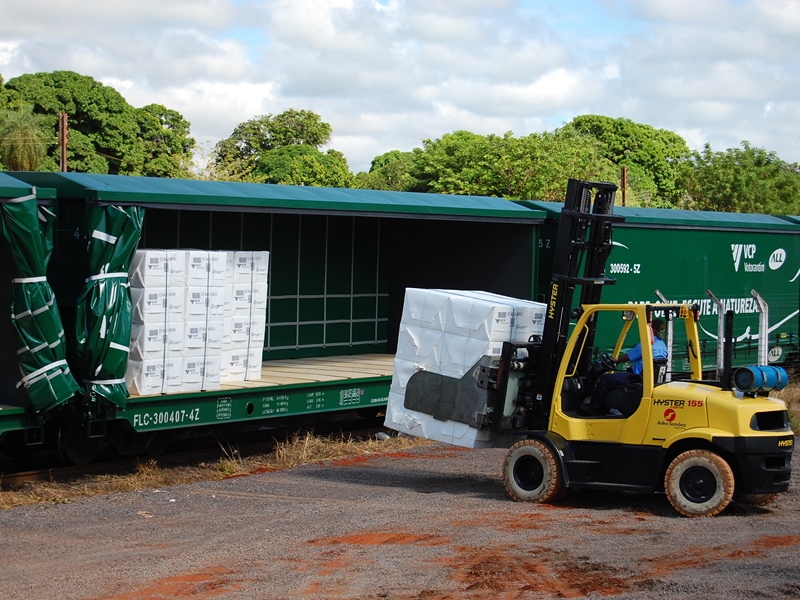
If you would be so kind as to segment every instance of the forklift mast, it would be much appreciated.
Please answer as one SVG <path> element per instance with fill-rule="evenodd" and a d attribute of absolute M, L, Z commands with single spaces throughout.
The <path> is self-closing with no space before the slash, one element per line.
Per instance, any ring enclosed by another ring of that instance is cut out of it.
<path fill-rule="evenodd" d="M 599 304 L 603 286 L 613 284 L 616 280 L 605 276 L 607 259 L 612 249 L 611 233 L 614 222 L 623 222 L 625 218 L 612 214 L 617 186 L 613 184 L 570 179 L 557 233 L 551 282 L 546 300 L 547 308 L 542 340 L 536 363 L 530 367 L 536 370 L 532 391 L 533 402 L 531 417 L 535 428 L 539 428 L 549 417 L 558 365 L 563 356 L 569 334 L 569 320 L 579 317 L 582 311 L 580 307 L 571 308 L 576 286 L 581 286 L 580 304 Z M 589 329 L 590 339 L 584 340 L 587 345 L 593 344 L 595 324 L 592 320 Z M 583 265 L 583 276 L 579 275 Z"/>

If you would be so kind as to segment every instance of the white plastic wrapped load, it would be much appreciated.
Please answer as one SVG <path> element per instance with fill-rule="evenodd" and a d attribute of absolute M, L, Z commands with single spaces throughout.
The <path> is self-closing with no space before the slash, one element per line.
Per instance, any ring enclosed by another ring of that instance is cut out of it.
<path fill-rule="evenodd" d="M 262 351 L 257 348 L 248 349 L 246 348 L 233 348 L 222 351 L 221 383 L 230 383 L 260 378 L 262 362 Z"/>
<path fill-rule="evenodd" d="M 217 319 L 224 317 L 224 311 L 226 295 L 224 286 L 197 286 L 193 285 L 184 287 L 184 318 L 188 320 L 209 319 Z"/>
<path fill-rule="evenodd" d="M 533 337 L 541 337 L 543 333 L 545 314 L 547 308 L 546 304 L 529 300 L 515 298 L 483 291 L 466 291 L 446 290 L 451 293 L 461 295 L 466 294 L 475 297 L 498 303 L 503 306 L 510 307 L 511 313 L 510 329 L 511 333 L 510 341 L 521 343 L 526 343 Z"/>
<path fill-rule="evenodd" d="M 170 287 L 179 288 L 183 286 L 185 282 L 186 254 L 185 250 L 141 249 L 136 252 L 132 260 L 129 272 L 129 281 L 132 287 L 147 288 L 165 288 Z"/>
<path fill-rule="evenodd" d="M 269 252 L 265 251 L 237 251 L 228 254 L 228 267 L 229 271 L 232 275 L 233 281 L 237 283 L 254 283 L 266 285 L 268 278 Z"/>
<path fill-rule="evenodd" d="M 473 291 L 407 288 L 405 296 L 393 376 L 386 413 L 385 426 L 407 434 L 470 448 L 479 447 L 491 447 L 495 441 L 495 434 L 456 420 L 436 418 L 431 414 L 406 407 L 406 389 L 409 381 L 416 373 L 425 372 L 450 378 L 442 381 L 449 386 L 456 386 L 460 379 L 469 384 L 473 368 L 485 357 L 500 357 L 503 341 L 527 341 L 531 335 L 542 335 L 544 305 L 532 302 L 479 291 Z M 542 316 L 541 324 L 535 322 L 535 315 Z"/>

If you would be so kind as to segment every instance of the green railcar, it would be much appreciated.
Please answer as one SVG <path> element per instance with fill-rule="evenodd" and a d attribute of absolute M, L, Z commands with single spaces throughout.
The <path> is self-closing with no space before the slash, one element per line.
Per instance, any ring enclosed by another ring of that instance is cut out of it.
<path fill-rule="evenodd" d="M 622 207 L 616 207 L 615 214 L 625 217 L 625 221 L 615 226 L 613 236 L 614 248 L 608 261 L 607 275 L 616 279 L 616 284 L 604 290 L 603 303 L 651 303 L 660 301 L 697 303 L 701 307 L 700 340 L 703 368 L 710 371 L 718 368 L 721 336 L 719 316 L 730 309 L 734 314 L 733 366 L 773 363 L 777 364 L 797 362 L 800 344 L 798 310 L 800 303 L 800 225 L 791 218 L 765 215 Z M 525 206 L 547 211 L 548 219 L 541 231 L 542 265 L 549 264 L 546 253 L 554 238 L 555 226 L 562 204 L 524 201 Z M 688 371 L 686 343 L 677 333 L 673 341 L 673 371 Z M 612 336 L 600 329 L 597 342 L 612 345 Z M 539 287 L 546 284 L 546 272 L 540 271 Z"/>
<path fill-rule="evenodd" d="M 74 462 L 84 462 L 110 443 L 123 452 L 136 452 L 155 442 L 156 435 L 212 427 L 261 428 L 283 418 L 308 418 L 354 411 L 362 414 L 383 410 L 388 394 L 404 294 L 406 287 L 444 287 L 488 290 L 519 297 L 532 296 L 538 228 L 545 214 L 496 198 L 423 194 L 68 173 L 17 173 L 12 176 L 32 186 L 54 189 L 58 199 L 58 219 L 48 277 L 59 300 L 69 346 L 86 329 L 106 334 L 102 311 L 79 306 L 79 299 L 91 297 L 86 280 L 104 282 L 104 268 L 91 244 L 118 238 L 115 220 L 135 222 L 143 214 L 138 248 L 255 251 L 269 251 L 269 274 L 261 377 L 194 392 L 118 395 L 120 374 L 95 377 L 93 366 L 72 368 L 82 388 L 72 399 L 46 411 L 35 411 L 26 399 L 15 399 L 17 421 L 9 421 L 4 433 L 15 450 L 26 444 L 17 433 L 24 424 L 36 441 L 57 439 L 61 453 Z M 96 297 L 114 297 L 120 295 L 109 290 Z M 90 328 L 81 323 L 99 314 Z"/>

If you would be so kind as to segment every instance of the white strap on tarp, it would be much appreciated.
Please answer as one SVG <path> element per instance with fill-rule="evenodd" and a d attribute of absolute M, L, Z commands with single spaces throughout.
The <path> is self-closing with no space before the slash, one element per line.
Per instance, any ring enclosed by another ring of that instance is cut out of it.
<path fill-rule="evenodd" d="M 20 283 L 24 284 L 29 283 L 33 283 L 46 282 L 47 280 L 46 276 L 37 276 L 39 277 L 16 278 L 12 279 L 12 283 Z"/>
<path fill-rule="evenodd" d="M 112 278 L 128 278 L 128 272 L 122 272 L 120 273 L 103 273 L 91 276 L 86 279 L 86 282 L 105 279 Z"/>
<path fill-rule="evenodd" d="M 125 378 L 120 379 L 98 380 L 85 380 L 85 382 L 95 385 L 110 385 L 121 384 L 125 383 Z"/>
<path fill-rule="evenodd" d="M 112 342 L 111 342 L 109 346 L 110 349 L 113 349 L 121 351 L 128 353 L 130 352 L 129 347 L 118 343 Z"/>
<path fill-rule="evenodd" d="M 34 193 L 26 196 L 16 198 L 6 199 L 1 200 L 4 203 L 18 203 L 37 198 L 36 197 L 35 188 L 34 186 L 32 189 Z"/>
<path fill-rule="evenodd" d="M 94 230 L 92 233 L 92 238 L 112 244 L 116 244 L 118 237 L 99 230 Z"/>
<path fill-rule="evenodd" d="M 33 348 L 26 346 L 24 348 L 20 348 L 17 352 L 17 354 L 22 354 L 26 351 L 29 351 L 32 355 L 48 347 L 48 343 L 46 341 Z"/>
<path fill-rule="evenodd" d="M 49 310 L 53 305 L 54 299 L 52 299 L 46 303 L 46 304 L 35 311 L 28 310 L 12 315 L 12 319 L 17 320 L 21 319 L 30 315 L 34 316 L 40 314 Z"/>
<path fill-rule="evenodd" d="M 43 313 L 47 312 L 51 309 L 52 305 L 52 302 L 47 303 L 41 307 L 31 312 L 32 316 L 36 316 Z"/>
<path fill-rule="evenodd" d="M 25 376 L 17 383 L 16 387 L 18 388 L 25 384 L 26 387 L 35 380 L 39 378 L 39 376 L 44 374 L 52 369 L 63 366 L 66 367 L 67 361 L 63 359 L 49 364 Z"/>

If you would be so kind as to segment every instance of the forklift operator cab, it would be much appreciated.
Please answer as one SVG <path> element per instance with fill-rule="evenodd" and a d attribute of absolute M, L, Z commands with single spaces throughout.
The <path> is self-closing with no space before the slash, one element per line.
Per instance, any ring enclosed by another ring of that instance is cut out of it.
<path fill-rule="evenodd" d="M 561 390 L 561 398 L 555 404 L 565 417 L 585 419 L 624 419 L 633 416 L 641 405 L 643 398 L 652 398 L 652 389 L 666 381 L 669 359 L 653 358 L 652 312 L 642 305 L 632 309 L 632 305 L 584 306 L 584 312 L 572 333 L 565 355 L 570 359 L 560 366 L 559 377 L 563 383 L 555 388 Z M 593 412 L 587 409 L 592 401 L 598 380 L 606 373 L 615 369 L 619 373 L 623 366 L 614 364 L 625 348 L 630 348 L 641 342 L 642 353 L 642 371 L 641 376 L 628 371 L 627 378 L 623 377 L 623 385 L 609 391 L 598 415 L 586 416 Z M 594 335 L 607 340 L 615 331 L 619 332 L 614 348 L 610 354 L 594 346 Z M 673 318 L 679 315 L 659 315 L 659 319 Z"/>

